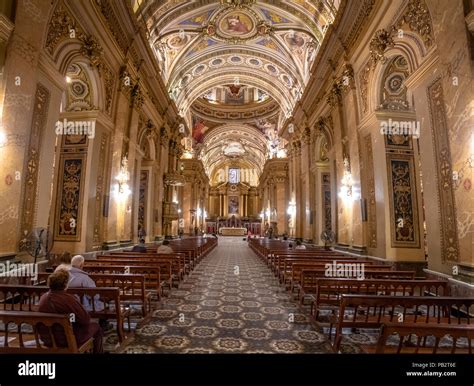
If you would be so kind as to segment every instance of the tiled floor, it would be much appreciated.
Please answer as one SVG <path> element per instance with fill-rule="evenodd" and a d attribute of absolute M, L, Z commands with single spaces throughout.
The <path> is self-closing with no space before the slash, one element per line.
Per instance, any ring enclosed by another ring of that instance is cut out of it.
<path fill-rule="evenodd" d="M 217 248 L 206 257 L 185 281 L 167 297 L 145 322 L 141 324 L 134 335 L 117 351 L 125 353 L 314 353 L 324 353 L 331 352 L 326 336 L 316 331 L 308 322 L 307 318 L 279 285 L 270 271 L 241 238 L 225 238 L 221 237 Z"/>

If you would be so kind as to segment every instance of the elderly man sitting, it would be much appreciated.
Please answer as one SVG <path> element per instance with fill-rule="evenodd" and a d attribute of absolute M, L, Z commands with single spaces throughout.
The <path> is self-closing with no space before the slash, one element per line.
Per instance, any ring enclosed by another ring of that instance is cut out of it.
<path fill-rule="evenodd" d="M 85 260 L 82 255 L 75 255 L 71 260 L 71 267 L 69 271 L 70 277 L 69 283 L 69 287 L 73 288 L 78 287 L 92 288 L 96 287 L 94 280 L 90 277 L 88 273 L 83 270 Z"/>
<path fill-rule="evenodd" d="M 83 271 L 84 264 L 85 258 L 81 255 L 77 255 L 72 258 L 71 263 L 71 267 L 69 271 L 70 278 L 68 285 L 71 288 L 95 288 L 96 286 L 94 281 L 87 272 Z M 104 304 L 100 300 L 99 294 L 94 297 L 95 308 L 98 312 L 104 309 Z M 89 311 L 93 309 L 90 298 L 84 296 L 83 304 L 85 308 Z M 101 327 L 104 323 L 101 321 Z"/>

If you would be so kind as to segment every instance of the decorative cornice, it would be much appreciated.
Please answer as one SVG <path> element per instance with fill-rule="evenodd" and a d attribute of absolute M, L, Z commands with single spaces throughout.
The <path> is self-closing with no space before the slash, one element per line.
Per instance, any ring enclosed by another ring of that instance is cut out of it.
<path fill-rule="evenodd" d="M 386 59 L 384 55 L 385 51 L 389 48 L 394 46 L 394 41 L 392 36 L 392 32 L 384 29 L 381 29 L 376 32 L 369 45 L 371 61 L 371 66 L 374 68 L 378 61 L 385 63 Z"/>

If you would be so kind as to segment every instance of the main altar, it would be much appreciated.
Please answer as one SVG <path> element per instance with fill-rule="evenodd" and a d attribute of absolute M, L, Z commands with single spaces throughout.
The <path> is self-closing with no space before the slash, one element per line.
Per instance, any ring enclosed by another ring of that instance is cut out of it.
<path fill-rule="evenodd" d="M 219 229 L 219 233 L 223 236 L 245 236 L 247 233 L 247 228 L 240 227 L 234 228 L 236 227 L 222 227 Z"/>

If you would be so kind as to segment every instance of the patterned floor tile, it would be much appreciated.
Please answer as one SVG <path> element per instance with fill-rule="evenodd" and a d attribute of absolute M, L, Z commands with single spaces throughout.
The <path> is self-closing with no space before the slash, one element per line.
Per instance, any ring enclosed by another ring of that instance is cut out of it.
<path fill-rule="evenodd" d="M 220 238 L 218 247 L 208 255 L 181 285 L 171 291 L 169 298 L 165 298 L 161 303 L 142 324 L 118 351 L 124 353 L 325 353 L 332 351 L 326 335 L 317 331 L 310 325 L 307 317 L 279 284 L 267 266 L 258 258 L 241 238 Z M 349 338 L 343 341 L 342 350 L 354 353 L 353 345 L 367 338 L 361 336 Z"/>

